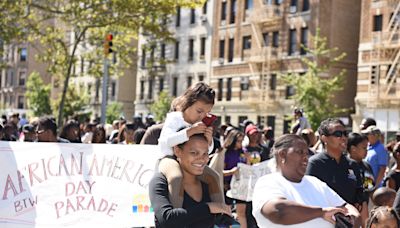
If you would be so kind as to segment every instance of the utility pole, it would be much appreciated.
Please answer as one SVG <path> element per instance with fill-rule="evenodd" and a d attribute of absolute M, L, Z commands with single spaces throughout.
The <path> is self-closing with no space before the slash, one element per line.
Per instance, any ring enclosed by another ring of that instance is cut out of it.
<path fill-rule="evenodd" d="M 102 93 L 101 113 L 101 123 L 104 124 L 106 123 L 106 108 L 107 104 L 108 86 L 108 80 L 109 64 L 108 55 L 113 52 L 112 47 L 113 34 L 108 34 L 105 36 L 104 45 L 104 49 L 103 74 Z"/>

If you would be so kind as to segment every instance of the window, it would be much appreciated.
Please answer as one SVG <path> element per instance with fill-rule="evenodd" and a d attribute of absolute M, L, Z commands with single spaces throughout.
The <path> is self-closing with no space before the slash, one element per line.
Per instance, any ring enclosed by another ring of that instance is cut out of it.
<path fill-rule="evenodd" d="M 227 2 L 225 1 L 226 2 L 222 2 L 221 9 L 221 21 L 225 21 L 226 19 L 226 14 Z"/>
<path fill-rule="evenodd" d="M 303 0 L 303 6 L 302 11 L 308 11 L 310 8 L 309 0 Z"/>
<path fill-rule="evenodd" d="M 144 82 L 142 79 L 140 82 L 140 100 L 143 100 L 144 98 Z"/>
<path fill-rule="evenodd" d="M 308 46 L 308 28 L 306 27 L 301 29 L 301 43 L 300 54 L 303 55 L 307 53 L 306 49 Z"/>
<path fill-rule="evenodd" d="M 8 83 L 9 81 L 9 86 L 14 86 L 14 72 L 15 71 L 11 70 L 9 72 L 9 78 Z"/>
<path fill-rule="evenodd" d="M 293 86 L 286 86 L 286 90 L 285 99 L 290 99 L 292 95 L 293 96 L 295 94 L 295 90 Z"/>
<path fill-rule="evenodd" d="M 98 77 L 95 82 L 95 100 L 98 101 L 99 99 L 100 82 L 100 80 Z M 143 99 L 142 97 L 141 99 Z"/>
<path fill-rule="evenodd" d="M 288 115 L 284 115 L 283 128 L 283 134 L 287 134 L 290 133 L 290 129 L 291 121 L 290 117 Z"/>
<path fill-rule="evenodd" d="M 200 82 L 204 81 L 204 75 L 199 75 L 198 77 Z"/>
<path fill-rule="evenodd" d="M 226 124 L 230 124 L 231 122 L 231 116 L 225 116 L 225 122 Z"/>
<path fill-rule="evenodd" d="M 264 46 L 269 46 L 269 34 L 270 33 L 266 32 L 262 34 L 263 38 Z"/>
<path fill-rule="evenodd" d="M 192 76 L 188 76 L 187 79 L 187 87 L 189 88 L 192 84 L 193 77 Z"/>
<path fill-rule="evenodd" d="M 200 57 L 203 58 L 204 58 L 205 54 L 206 46 L 205 48 L 206 44 L 206 37 L 201 37 L 200 42 L 201 40 L 200 47 Z"/>
<path fill-rule="evenodd" d="M 230 40 L 229 38 L 228 57 L 228 62 L 232 62 L 233 61 L 234 53 L 234 40 L 232 37 Z"/>
<path fill-rule="evenodd" d="M 21 48 L 20 53 L 20 61 L 23 62 L 27 60 L 27 49 L 25 48 Z"/>
<path fill-rule="evenodd" d="M 165 50 L 166 46 L 165 43 L 162 43 L 160 47 L 160 54 L 162 59 L 165 59 L 166 49 Z"/>
<path fill-rule="evenodd" d="M 251 49 L 251 36 L 244 36 L 243 39 L 243 46 L 242 48 L 243 50 L 247 49 Z"/>
<path fill-rule="evenodd" d="M 20 71 L 19 74 L 19 86 L 23 86 L 25 85 L 26 77 L 26 72 L 24 71 Z"/>
<path fill-rule="evenodd" d="M 144 68 L 145 68 L 146 64 L 146 52 L 145 47 L 142 47 L 142 51 L 141 62 L 141 67 Z"/>
<path fill-rule="evenodd" d="M 236 12 L 237 2 L 236 0 L 231 0 L 230 15 L 230 22 L 231 24 L 235 23 Z"/>
<path fill-rule="evenodd" d="M 24 109 L 24 96 L 18 96 L 18 100 L 17 107 L 19 109 Z"/>
<path fill-rule="evenodd" d="M 85 62 L 83 57 L 81 57 L 81 73 L 83 76 L 84 72 L 84 62 Z"/>
<path fill-rule="evenodd" d="M 232 78 L 227 78 L 226 88 L 227 88 L 226 96 L 226 100 L 229 101 L 231 100 L 232 94 Z"/>
<path fill-rule="evenodd" d="M 207 14 L 207 2 L 206 0 L 202 8 L 202 12 L 203 14 Z"/>
<path fill-rule="evenodd" d="M 178 92 L 177 93 L 178 83 L 178 77 L 174 77 L 173 80 L 173 87 L 172 94 L 175 98 L 177 96 Z"/>
<path fill-rule="evenodd" d="M 148 82 L 148 92 L 147 97 L 149 100 L 153 99 L 153 79 L 149 79 Z"/>
<path fill-rule="evenodd" d="M 162 92 L 164 89 L 164 78 L 159 78 L 159 92 Z"/>
<path fill-rule="evenodd" d="M 241 77 L 240 86 L 241 90 L 244 91 L 249 90 L 249 77 Z"/>
<path fill-rule="evenodd" d="M 275 121 L 275 116 L 267 116 L 267 126 L 272 128 L 273 129 L 272 132 L 272 138 L 274 138 Z"/>
<path fill-rule="evenodd" d="M 217 100 L 220 101 L 222 100 L 223 94 L 223 79 L 218 79 L 218 91 Z"/>
<path fill-rule="evenodd" d="M 272 46 L 275 47 L 279 47 L 279 33 L 280 32 L 277 31 L 273 32 L 272 42 Z"/>
<path fill-rule="evenodd" d="M 270 81 L 270 85 L 269 85 L 271 90 L 276 90 L 277 82 L 277 75 L 275 74 L 271 74 Z"/>
<path fill-rule="evenodd" d="M 296 41 L 296 31 L 295 29 L 291 29 L 290 31 L 289 29 L 289 40 L 288 55 L 293 55 L 295 52 L 297 44 Z"/>
<path fill-rule="evenodd" d="M 193 7 L 190 11 L 190 24 L 195 24 L 195 10 Z"/>
<path fill-rule="evenodd" d="M 116 92 L 116 82 L 114 81 L 112 81 L 111 86 L 111 99 L 114 100 L 115 100 Z"/>
<path fill-rule="evenodd" d="M 181 12 L 181 8 L 179 7 L 177 7 L 176 20 L 176 27 L 179 27 L 180 25 Z"/>
<path fill-rule="evenodd" d="M 188 59 L 189 61 L 193 61 L 194 51 L 194 41 L 193 39 L 189 39 L 189 48 Z"/>
<path fill-rule="evenodd" d="M 175 60 L 179 60 L 179 41 L 176 41 L 175 44 L 175 49 L 174 58 Z"/>
<path fill-rule="evenodd" d="M 297 0 L 291 0 L 290 3 L 290 10 L 289 8 L 290 13 L 296 13 L 297 11 Z"/>
<path fill-rule="evenodd" d="M 225 45 L 225 40 L 220 40 L 219 43 L 219 58 L 220 58 L 224 59 Z"/>
<path fill-rule="evenodd" d="M 245 0 L 245 10 L 248 10 L 253 8 L 253 0 Z"/>
<path fill-rule="evenodd" d="M 382 31 L 382 24 L 383 16 L 381 15 L 375 15 L 373 21 L 373 30 L 374 32 L 378 31 Z"/>
<path fill-rule="evenodd" d="M 87 87 L 87 91 L 88 95 L 91 95 L 92 93 L 92 85 L 90 82 Z"/>

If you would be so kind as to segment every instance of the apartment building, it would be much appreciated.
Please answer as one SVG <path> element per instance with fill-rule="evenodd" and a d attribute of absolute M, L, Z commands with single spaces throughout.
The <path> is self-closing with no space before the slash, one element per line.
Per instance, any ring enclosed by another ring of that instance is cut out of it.
<path fill-rule="evenodd" d="M 154 40 L 152 36 L 141 35 L 139 39 L 139 54 L 137 78 L 137 91 L 135 105 L 135 113 L 145 116 L 150 112 L 150 105 L 157 100 L 158 96 L 161 91 L 166 91 L 170 96 L 175 97 L 180 95 L 185 90 L 193 84 L 200 81 L 204 81 L 209 84 L 211 67 L 212 34 L 214 14 L 214 0 L 207 0 L 203 6 L 195 9 L 191 9 L 177 8 L 176 14 L 171 16 L 163 22 L 174 35 L 175 33 L 174 41 L 170 42 Z"/>
<path fill-rule="evenodd" d="M 137 56 L 132 56 L 132 65 L 128 67 L 124 66 L 119 63 L 118 51 L 114 48 L 113 52 L 108 55 L 108 66 L 120 64 L 118 71 L 122 71 L 122 74 L 118 75 L 116 71 L 112 75 L 110 69 L 108 74 L 107 89 L 107 104 L 114 102 L 122 103 L 122 116 L 131 121 L 134 114 L 134 104 L 136 92 L 136 86 Z M 88 108 L 86 111 L 92 113 L 92 118 L 100 118 L 101 114 L 102 96 L 103 79 L 90 74 L 91 67 L 93 67 L 91 62 L 84 57 L 86 53 L 91 51 L 95 48 L 84 42 L 77 48 L 76 54 L 79 60 L 73 70 L 75 76 L 71 78 L 71 83 L 73 83 L 79 92 L 88 95 L 90 99 Z M 132 49 L 137 49 L 137 42 L 135 39 L 132 43 Z M 73 34 L 71 34 L 71 39 L 74 39 Z"/>
<path fill-rule="evenodd" d="M 357 130 L 362 118 L 368 117 L 372 117 L 376 119 L 378 127 L 383 131 L 388 132 L 389 136 L 400 129 L 400 80 L 398 80 L 400 75 L 400 10 L 400 2 L 397 0 L 364 0 L 362 3 L 362 8 L 360 32 L 360 39 L 358 61 L 357 95 L 355 99 L 356 107 L 356 112 L 353 116 L 354 123 L 353 126 Z"/>
<path fill-rule="evenodd" d="M 332 67 L 326 76 L 337 74 L 342 68 L 347 70 L 344 90 L 336 94 L 333 102 L 342 107 L 352 108 L 354 105 L 355 89 L 357 78 L 357 53 L 359 32 L 361 1 L 335 0 L 292 0 L 288 1 L 276 0 L 216 0 L 213 31 L 212 76 L 210 82 L 217 92 L 217 102 L 214 108 L 214 112 L 219 115 L 222 122 L 229 122 L 237 126 L 245 119 L 250 119 L 262 125 L 274 127 L 275 135 L 280 135 L 288 131 L 290 121 L 285 117 L 292 115 L 293 101 L 288 98 L 296 91 L 279 80 L 279 74 L 291 72 L 302 73 L 308 71 L 300 59 L 313 57 L 302 48 L 300 44 L 312 47 L 310 36 L 316 33 L 317 28 L 320 28 L 320 34 L 328 39 L 329 48 L 337 47 L 339 51 L 348 53 L 346 58 Z"/>
<path fill-rule="evenodd" d="M 27 106 L 25 94 L 26 90 L 26 84 L 28 76 L 35 71 L 39 73 L 46 84 L 51 83 L 51 75 L 45 70 L 47 69 L 46 64 L 40 63 L 35 59 L 35 55 L 39 54 L 38 50 L 34 45 L 27 43 L 13 43 L 9 45 L 5 45 L 3 61 L 8 66 L 0 71 L 0 109 L 5 113 L 18 112 L 21 114 L 26 114 L 27 110 Z"/>

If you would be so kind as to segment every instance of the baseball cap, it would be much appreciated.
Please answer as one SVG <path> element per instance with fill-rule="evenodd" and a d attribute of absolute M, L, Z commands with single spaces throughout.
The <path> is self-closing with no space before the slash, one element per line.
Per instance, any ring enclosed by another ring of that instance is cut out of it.
<path fill-rule="evenodd" d="M 26 124 L 22 127 L 22 131 L 25 133 L 34 132 L 34 126 L 30 124 Z"/>
<path fill-rule="evenodd" d="M 381 133 L 380 129 L 376 126 L 374 125 L 372 125 L 363 130 L 361 130 L 361 133 L 366 134 L 381 134 Z"/>
<path fill-rule="evenodd" d="M 245 132 L 247 135 L 251 135 L 255 133 L 259 132 L 261 131 L 257 128 L 258 127 L 252 124 L 251 124 L 247 126 L 245 130 Z"/>
<path fill-rule="evenodd" d="M 245 127 L 246 127 L 250 124 L 254 124 L 251 120 L 247 119 L 245 120 L 241 123 L 240 122 L 240 126 Z"/>

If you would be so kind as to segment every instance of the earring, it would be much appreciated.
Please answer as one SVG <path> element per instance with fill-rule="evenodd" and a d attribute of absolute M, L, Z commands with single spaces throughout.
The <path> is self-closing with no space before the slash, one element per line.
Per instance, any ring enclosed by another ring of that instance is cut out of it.
<path fill-rule="evenodd" d="M 284 163 L 286 162 L 284 158 L 282 161 L 282 164 L 286 164 Z"/>

